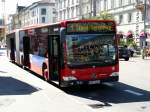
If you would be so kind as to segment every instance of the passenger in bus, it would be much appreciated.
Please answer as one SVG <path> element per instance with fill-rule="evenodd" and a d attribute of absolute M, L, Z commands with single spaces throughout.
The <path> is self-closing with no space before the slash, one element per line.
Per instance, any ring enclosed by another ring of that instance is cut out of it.
<path fill-rule="evenodd" d="M 39 52 L 38 48 L 34 48 L 33 53 L 34 55 L 38 55 L 39 53 Z"/>

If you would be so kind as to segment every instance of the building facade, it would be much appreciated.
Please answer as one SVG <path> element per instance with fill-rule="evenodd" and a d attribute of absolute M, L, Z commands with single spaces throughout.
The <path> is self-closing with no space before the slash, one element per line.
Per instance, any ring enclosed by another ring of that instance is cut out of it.
<path fill-rule="evenodd" d="M 150 16 L 147 14 L 150 12 L 149 8 L 149 0 L 100 0 L 96 0 L 96 12 L 97 14 L 102 11 L 106 11 L 114 16 L 115 21 L 116 19 L 117 26 L 117 30 L 118 32 L 122 32 L 124 35 L 128 35 L 128 32 L 132 32 L 134 36 L 134 37 L 138 36 L 141 31 L 145 30 L 145 25 L 143 24 L 149 24 Z M 146 15 L 144 10 L 140 10 L 135 7 L 139 4 L 143 5 L 144 7 L 144 2 L 146 1 Z M 146 29 L 146 30 L 150 30 L 148 29 Z"/>
<path fill-rule="evenodd" d="M 57 4 L 58 8 L 57 10 L 58 12 L 58 21 L 67 20 L 82 19 L 87 18 L 98 15 L 101 13 L 99 12 L 105 11 L 113 15 L 117 25 L 117 31 L 123 33 L 124 36 L 128 35 L 128 32 L 132 32 L 134 37 L 137 37 L 141 31 L 146 30 L 149 32 L 150 24 L 150 14 L 149 16 L 150 8 L 150 0 L 58 0 Z M 146 3 L 146 15 L 144 10 L 139 10 L 136 6 L 140 4 L 141 8 L 142 6 L 143 8 Z"/>
<path fill-rule="evenodd" d="M 4 21 L 3 19 L 0 19 L 0 44 L 1 46 L 1 41 L 4 39 L 5 33 L 4 34 L 5 30 Z"/>
<path fill-rule="evenodd" d="M 55 0 L 41 0 L 43 1 L 39 1 L 34 3 L 27 7 L 17 6 L 17 10 L 16 14 L 10 15 L 9 19 L 8 20 L 8 27 L 9 31 L 19 28 L 30 26 L 38 25 L 40 24 L 55 23 L 57 21 L 57 17 L 56 6 Z"/>
<path fill-rule="evenodd" d="M 57 9 L 58 17 L 58 21 L 69 20 L 76 20 L 80 19 L 81 14 L 80 11 L 80 0 L 58 0 L 57 3 Z"/>

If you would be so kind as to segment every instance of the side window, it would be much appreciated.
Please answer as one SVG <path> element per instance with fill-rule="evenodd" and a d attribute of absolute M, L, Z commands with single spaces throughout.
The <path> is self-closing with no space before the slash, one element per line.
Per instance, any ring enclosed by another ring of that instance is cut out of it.
<path fill-rule="evenodd" d="M 39 54 L 37 55 L 44 57 L 46 57 L 47 48 L 45 47 L 44 43 L 39 43 Z"/>
<path fill-rule="evenodd" d="M 30 42 L 31 41 L 30 45 L 31 43 L 30 47 L 31 45 L 31 50 L 30 50 L 32 54 L 37 55 L 39 54 L 39 40 L 37 36 L 31 36 L 30 40 L 31 38 Z"/>
<path fill-rule="evenodd" d="M 41 15 L 46 15 L 46 8 L 42 8 L 41 11 Z"/>
<path fill-rule="evenodd" d="M 42 17 L 42 23 L 45 23 L 46 21 L 45 17 Z"/>

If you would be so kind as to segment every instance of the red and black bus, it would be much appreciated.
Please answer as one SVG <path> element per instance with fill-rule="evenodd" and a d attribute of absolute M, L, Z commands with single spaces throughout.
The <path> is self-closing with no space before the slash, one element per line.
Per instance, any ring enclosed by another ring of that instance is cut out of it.
<path fill-rule="evenodd" d="M 111 82 L 118 81 L 119 77 L 119 72 L 118 49 L 116 33 L 116 25 L 114 21 L 108 20 L 76 20 L 72 21 L 66 21 L 55 24 L 40 26 L 24 28 L 19 30 L 17 36 L 10 37 L 10 33 L 7 38 L 7 44 L 10 44 L 8 50 L 12 54 L 13 51 L 16 56 L 15 52 L 19 52 L 18 55 L 13 58 L 19 64 L 23 66 L 27 67 L 31 70 L 44 77 L 48 81 L 53 81 L 58 83 L 61 87 L 67 86 L 87 84 L 94 84 L 106 82 Z M 10 48 L 15 45 L 18 45 L 12 48 Z M 20 58 L 16 60 L 15 58 Z"/>

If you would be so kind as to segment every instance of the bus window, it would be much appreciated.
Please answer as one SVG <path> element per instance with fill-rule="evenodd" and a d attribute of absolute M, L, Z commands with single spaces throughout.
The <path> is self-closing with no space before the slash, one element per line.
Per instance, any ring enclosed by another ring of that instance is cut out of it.
<path fill-rule="evenodd" d="M 38 53 L 40 53 L 37 55 L 44 57 L 45 57 L 46 49 L 42 43 L 39 43 L 39 48 L 38 51 L 39 49 Z"/>

